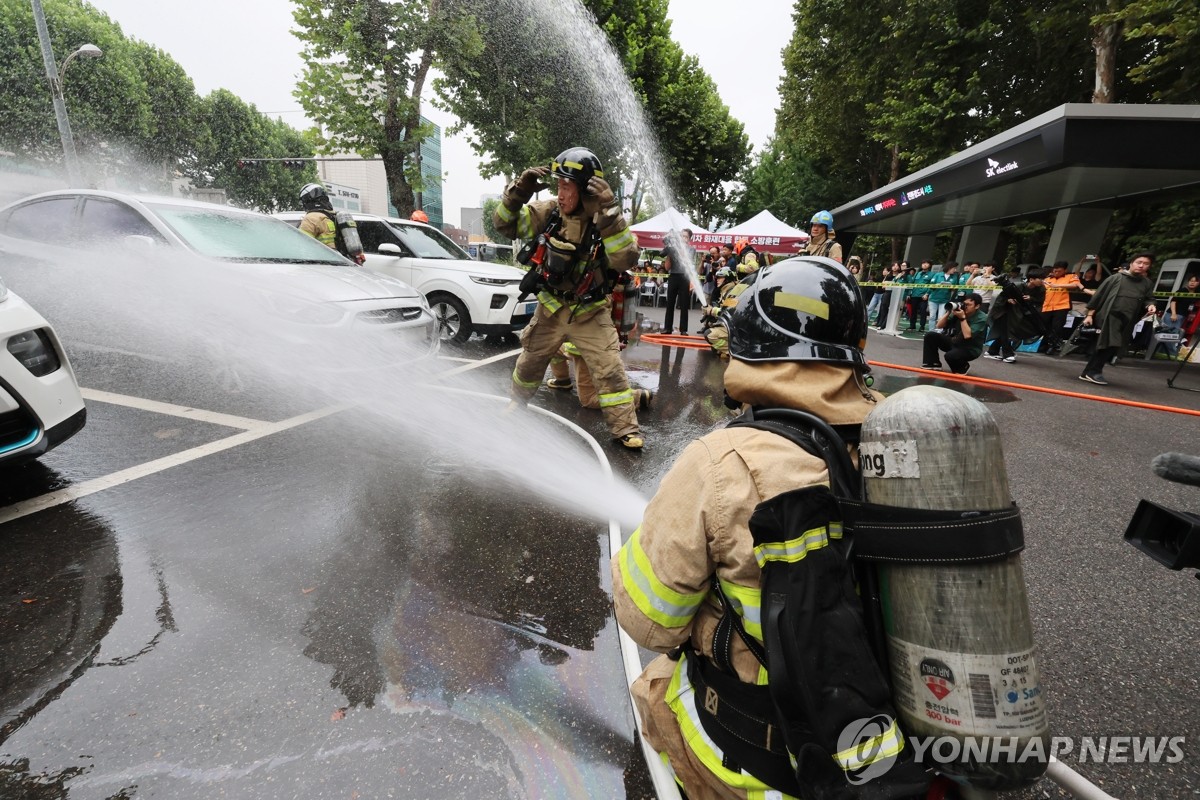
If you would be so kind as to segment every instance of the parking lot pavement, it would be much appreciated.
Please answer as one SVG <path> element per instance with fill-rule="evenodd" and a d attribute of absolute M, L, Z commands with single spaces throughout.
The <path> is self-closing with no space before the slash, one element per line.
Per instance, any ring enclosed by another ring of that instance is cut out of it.
<path fill-rule="evenodd" d="M 89 402 L 89 427 L 40 462 L 5 475 L 0 493 L 0 676 L 0 797 L 51 785 L 74 798 L 145 794 L 175 797 L 384 796 L 644 796 L 608 597 L 608 527 L 594 517 L 547 503 L 542 497 L 562 475 L 487 473 L 489 457 L 463 461 L 449 443 L 475 434 L 465 418 L 459 430 L 388 429 L 387 420 L 355 409 L 289 408 L 285 414 L 234 401 L 213 409 L 140 403 L 137 383 L 109 381 Z M 1053 733 L 1075 737 L 1120 733 L 1200 737 L 1200 678 L 1193 646 L 1200 590 L 1191 576 L 1162 569 L 1120 540 L 1124 525 L 1142 495 L 1181 509 L 1197 509 L 1196 492 L 1152 477 L 1147 463 L 1159 451 L 1195 448 L 1194 417 L 876 366 L 876 386 L 886 392 L 933 381 L 984 401 L 1001 427 L 1011 492 L 1023 511 L 1027 543 L 1024 564 Z M 581 409 L 571 393 L 542 391 L 535 402 L 595 436 L 617 475 L 647 498 L 682 446 L 724 420 L 720 361 L 704 351 L 636 343 L 623 354 L 633 384 L 658 391 L 654 407 L 640 416 L 648 448 L 635 454 L 609 444 L 599 412 Z M 1116 797 L 1177 797 L 1200 786 L 1200 763 L 1189 745 L 1182 764 L 1074 764 Z M 486 417 L 502 406 L 512 369 L 512 343 L 474 341 L 445 354 L 446 385 L 493 395 L 467 416 Z M 1200 395 L 1165 388 L 1159 363 L 1113 366 L 1111 391 L 1195 410 Z M 971 374 L 1099 395 L 1101 390 L 1076 381 L 1070 363 L 1033 357 Z M 917 343 L 872 336 L 867 355 L 876 362 L 909 365 L 919 358 Z M 510 440 L 513 454 L 534 454 L 550 440 L 525 431 Z M 1044 784 L 1020 797 L 1063 796 Z M 171 404 L 170 392 L 157 385 L 153 401 Z M 30 507 L 50 495 L 62 503 Z"/>

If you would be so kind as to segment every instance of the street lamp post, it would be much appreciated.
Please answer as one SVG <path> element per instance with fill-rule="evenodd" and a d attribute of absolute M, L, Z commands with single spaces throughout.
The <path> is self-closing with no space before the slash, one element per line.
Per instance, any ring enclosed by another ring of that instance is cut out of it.
<path fill-rule="evenodd" d="M 68 64 L 77 56 L 98 57 L 103 54 L 100 48 L 92 44 L 85 44 L 73 52 L 64 60 L 61 70 L 56 67 L 41 0 L 31 0 L 38 35 L 47 77 L 51 87 L 56 118 L 64 153 L 64 160 L 70 185 L 75 188 L 81 184 L 81 173 L 63 95 L 62 82 Z"/>

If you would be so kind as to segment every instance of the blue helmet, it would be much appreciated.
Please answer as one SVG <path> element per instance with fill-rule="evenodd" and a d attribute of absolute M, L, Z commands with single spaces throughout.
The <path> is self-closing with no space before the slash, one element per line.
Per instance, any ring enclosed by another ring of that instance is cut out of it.
<path fill-rule="evenodd" d="M 828 230 L 833 230 L 834 221 L 831 213 L 826 210 L 816 212 L 810 221 L 810 225 L 817 224 L 824 226 Z"/>

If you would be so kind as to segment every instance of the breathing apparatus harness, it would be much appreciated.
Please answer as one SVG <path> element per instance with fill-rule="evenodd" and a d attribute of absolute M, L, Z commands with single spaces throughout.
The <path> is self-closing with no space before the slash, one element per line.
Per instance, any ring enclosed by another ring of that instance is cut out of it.
<path fill-rule="evenodd" d="M 570 303 L 588 303 L 602 299 L 612 292 L 618 276 L 607 268 L 607 259 L 598 227 L 589 219 L 582 242 L 577 244 L 556 238 L 562 226 L 561 210 L 556 205 L 551 211 L 544 230 L 522 247 L 517 256 L 518 262 L 530 267 L 520 283 L 519 303 L 527 296 L 546 291 Z M 584 272 L 577 277 L 581 263 L 586 265 Z"/>
<path fill-rule="evenodd" d="M 870 598 L 879 596 L 867 575 L 854 572 L 850 539 L 842 534 L 838 505 L 841 498 L 858 501 L 862 496 L 862 479 L 847 450 L 847 441 L 857 442 L 860 426 L 832 426 L 808 412 L 779 408 L 751 408 L 728 427 L 753 427 L 782 436 L 826 463 L 830 484 L 797 488 L 760 503 L 748 521 L 762 572 L 760 607 L 762 644 L 747 632 L 740 615 L 714 578 L 711 590 L 724 612 L 713 634 L 711 660 L 685 647 L 688 679 L 696 691 L 696 709 L 705 732 L 722 751 L 726 769 L 746 771 L 773 788 L 795 796 L 819 798 L 901 798 L 923 793 L 929 781 L 923 767 L 913 761 L 910 747 L 899 754 L 884 780 L 871 781 L 868 794 L 848 780 L 848 768 L 839 765 L 840 737 L 853 720 L 875 719 L 884 713 L 895 719 L 887 674 L 881 617 L 869 612 Z M 741 681 L 734 667 L 731 644 L 736 635 L 770 675 L 766 686 Z M 795 549 L 798 542 L 806 549 L 802 556 L 766 557 L 769 553 Z"/>

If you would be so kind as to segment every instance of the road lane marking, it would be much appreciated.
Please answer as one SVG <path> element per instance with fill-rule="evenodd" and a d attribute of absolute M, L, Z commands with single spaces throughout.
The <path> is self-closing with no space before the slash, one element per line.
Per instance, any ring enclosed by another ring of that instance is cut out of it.
<path fill-rule="evenodd" d="M 268 422 L 185 407 L 146 399 L 89 389 L 80 389 L 83 396 L 96 402 L 110 403 L 242 429 L 244 432 L 68 487 L 0 508 L 0 525 L 171 468 L 322 418 L 350 407 L 342 405 L 319 410 L 278 422 Z M 435 380 L 469 371 L 520 354 L 520 348 L 485 359 L 471 362 L 435 376 Z"/>
<path fill-rule="evenodd" d="M 266 421 L 253 419 L 158 401 L 87 388 L 80 388 L 81 393 L 84 399 L 200 421 L 213 424 L 245 430 L 255 430 L 273 424 Z"/>
<path fill-rule="evenodd" d="M 509 351 L 481 360 L 477 361 L 439 373 L 433 378 L 436 380 L 455 375 L 512 357 L 519 354 L 523 351 L 519 348 L 514 350 Z"/>
<path fill-rule="evenodd" d="M 63 504 L 217 453 L 284 431 L 315 421 L 343 410 L 349 406 L 339 405 L 318 410 L 273 423 L 265 423 L 259 427 L 141 464 L 8 506 L 0 510 L 0 525 Z"/>

